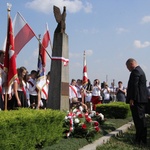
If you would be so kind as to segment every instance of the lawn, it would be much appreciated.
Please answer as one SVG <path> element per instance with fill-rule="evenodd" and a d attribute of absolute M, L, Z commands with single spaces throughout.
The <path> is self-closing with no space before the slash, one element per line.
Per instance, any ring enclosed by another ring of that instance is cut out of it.
<path fill-rule="evenodd" d="M 111 138 L 109 142 L 101 146 L 97 147 L 97 149 L 95 150 L 150 150 L 150 141 L 149 143 L 150 139 L 150 116 L 148 117 L 147 117 L 148 133 L 148 140 L 147 138 L 148 143 L 147 146 L 142 146 L 134 145 L 134 138 L 135 130 L 134 126 L 125 133 L 118 137 L 115 137 Z"/>

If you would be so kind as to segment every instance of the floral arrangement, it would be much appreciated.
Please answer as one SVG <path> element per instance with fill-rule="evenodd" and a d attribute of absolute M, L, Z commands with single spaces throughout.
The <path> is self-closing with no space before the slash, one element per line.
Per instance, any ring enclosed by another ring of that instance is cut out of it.
<path fill-rule="evenodd" d="M 96 133 L 100 132 L 100 124 L 103 120 L 104 122 L 104 115 L 100 113 L 98 113 L 94 111 L 84 111 L 82 106 L 79 106 L 79 108 L 72 108 L 72 110 L 67 112 L 67 115 L 65 117 L 65 126 L 67 129 L 66 133 L 66 137 L 71 137 L 69 136 L 76 137 L 80 137 L 85 138 L 90 142 L 95 135 Z"/>

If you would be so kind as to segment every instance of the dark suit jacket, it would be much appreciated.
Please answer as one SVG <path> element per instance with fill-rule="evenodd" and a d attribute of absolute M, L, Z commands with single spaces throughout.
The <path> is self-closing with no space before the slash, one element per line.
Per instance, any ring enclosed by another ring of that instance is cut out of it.
<path fill-rule="evenodd" d="M 147 103 L 148 101 L 146 82 L 146 77 L 144 71 L 140 68 L 142 67 L 138 66 L 133 70 L 132 71 L 129 78 L 127 90 L 127 94 L 126 103 L 130 103 L 129 102 L 131 99 L 135 101 L 135 103 Z"/>

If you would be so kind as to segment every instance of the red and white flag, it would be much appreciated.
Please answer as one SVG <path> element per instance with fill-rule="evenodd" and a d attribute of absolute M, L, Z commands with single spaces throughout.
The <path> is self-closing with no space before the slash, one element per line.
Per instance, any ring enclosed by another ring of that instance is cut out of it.
<path fill-rule="evenodd" d="M 84 52 L 83 65 L 83 78 L 82 82 L 84 82 L 81 84 L 86 85 L 88 83 L 87 70 L 86 57 L 85 50 Z"/>
<path fill-rule="evenodd" d="M 38 67 L 39 77 L 37 81 L 37 88 L 41 90 L 42 90 L 42 88 L 46 81 L 45 71 L 46 61 L 46 50 L 47 52 L 46 48 L 49 46 L 50 40 L 50 36 L 48 28 L 48 25 L 46 25 L 46 30 L 43 36 L 42 43 L 43 44 L 40 44 L 39 50 L 38 63 Z"/>
<path fill-rule="evenodd" d="M 16 61 L 16 57 L 14 49 L 14 43 L 13 30 L 12 21 L 10 17 L 10 14 L 8 14 L 8 26 L 7 33 L 6 48 L 5 53 L 4 66 L 4 70 L 6 73 L 6 81 L 4 82 L 7 82 L 7 86 L 9 87 L 17 77 Z"/>
<path fill-rule="evenodd" d="M 21 50 L 35 35 L 35 33 L 33 31 L 22 16 L 18 11 L 15 17 L 13 22 L 14 32 L 14 40 L 15 50 L 15 54 L 18 55 L 18 54 Z"/>
<path fill-rule="evenodd" d="M 49 44 L 50 42 L 51 44 L 50 40 L 50 36 L 48 28 L 48 26 L 46 23 L 46 30 L 43 37 L 42 42 L 41 51 L 42 61 L 42 65 L 45 66 L 46 66 L 46 50 Z"/>

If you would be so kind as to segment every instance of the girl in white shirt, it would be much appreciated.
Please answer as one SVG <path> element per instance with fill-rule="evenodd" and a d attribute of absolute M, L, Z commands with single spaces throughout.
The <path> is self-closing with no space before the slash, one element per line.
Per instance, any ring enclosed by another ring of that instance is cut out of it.
<path fill-rule="evenodd" d="M 93 105 L 93 110 L 96 110 L 96 104 L 101 104 L 101 98 L 102 100 L 101 95 L 101 90 L 100 81 L 97 79 L 95 79 L 94 82 L 92 89 L 92 96 L 91 101 Z"/>

